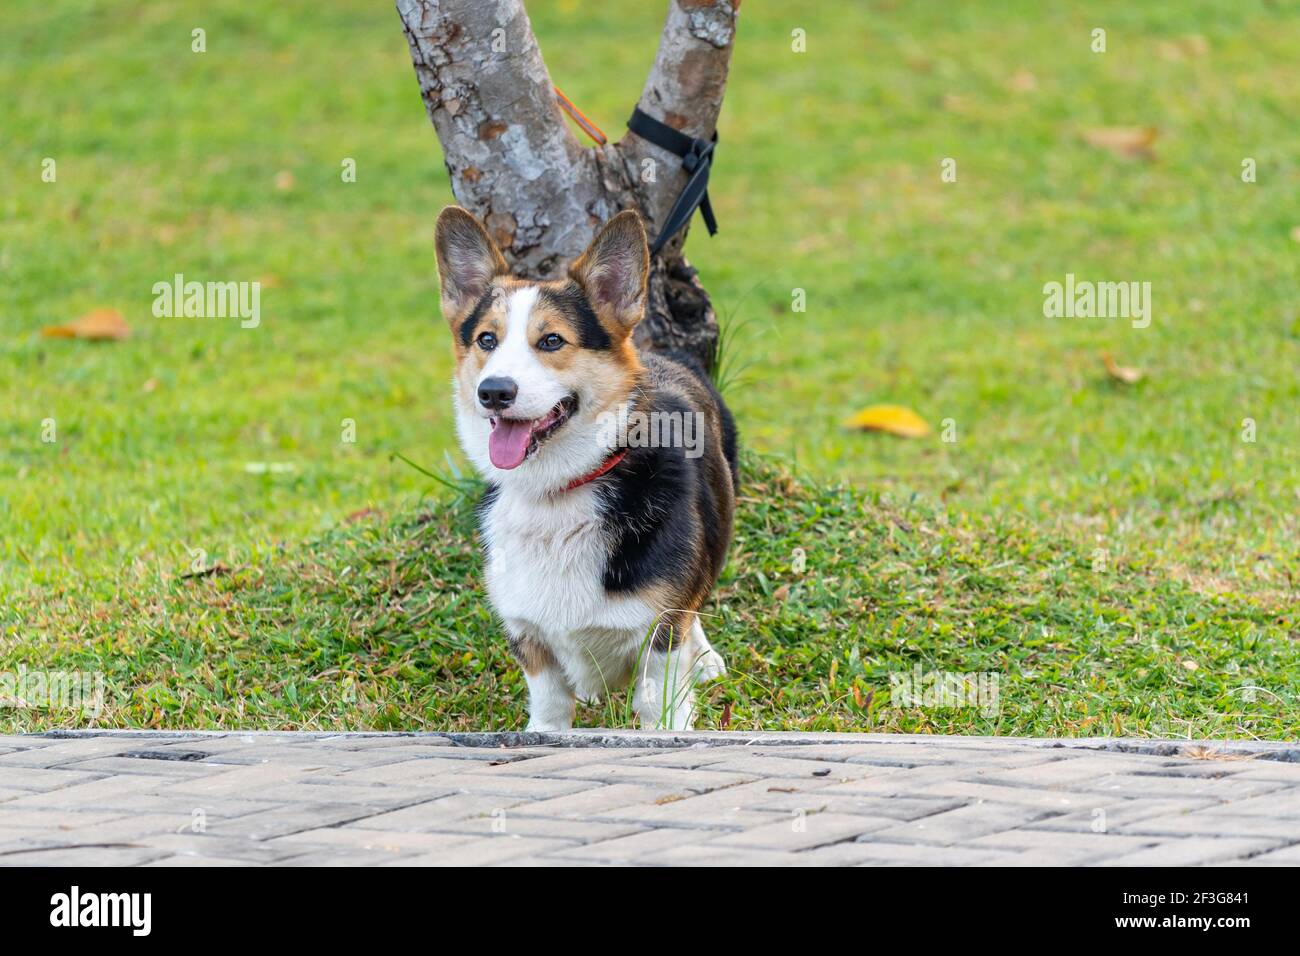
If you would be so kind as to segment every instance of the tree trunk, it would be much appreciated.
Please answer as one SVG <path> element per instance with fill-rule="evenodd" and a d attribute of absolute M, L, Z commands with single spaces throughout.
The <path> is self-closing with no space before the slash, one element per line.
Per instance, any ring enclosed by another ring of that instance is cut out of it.
<path fill-rule="evenodd" d="M 623 208 L 639 210 L 653 241 L 687 179 L 680 158 L 630 132 L 615 144 L 583 149 L 569 130 L 521 0 L 396 0 L 424 103 L 441 143 L 455 199 L 483 221 L 517 274 L 538 278 L 555 278 L 584 250 L 600 225 Z M 740 0 L 671 0 L 658 52 L 638 103 L 639 109 L 690 136 L 707 140 L 713 138 L 725 88 Z M 635 336 L 642 349 L 686 349 L 712 368 L 719 328 L 709 297 L 682 251 L 688 229 L 682 228 L 653 258 L 646 315 Z"/>

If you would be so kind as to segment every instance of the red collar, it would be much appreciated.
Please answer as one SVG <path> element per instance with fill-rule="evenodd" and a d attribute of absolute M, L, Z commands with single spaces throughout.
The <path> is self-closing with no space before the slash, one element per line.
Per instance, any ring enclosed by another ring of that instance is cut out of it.
<path fill-rule="evenodd" d="M 608 457 L 596 468 L 590 472 L 573 480 L 567 485 L 566 490 L 573 490 L 602 476 L 618 465 L 627 454 L 627 447 L 619 449 Z"/>

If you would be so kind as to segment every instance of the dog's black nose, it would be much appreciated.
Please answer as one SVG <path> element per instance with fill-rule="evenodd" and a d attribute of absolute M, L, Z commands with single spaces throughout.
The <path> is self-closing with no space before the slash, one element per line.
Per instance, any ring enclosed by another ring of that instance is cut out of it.
<path fill-rule="evenodd" d="M 491 410 L 502 410 L 512 405 L 517 395 L 518 387 L 513 379 L 502 377 L 491 377 L 481 382 L 478 388 L 478 398 L 482 406 Z"/>

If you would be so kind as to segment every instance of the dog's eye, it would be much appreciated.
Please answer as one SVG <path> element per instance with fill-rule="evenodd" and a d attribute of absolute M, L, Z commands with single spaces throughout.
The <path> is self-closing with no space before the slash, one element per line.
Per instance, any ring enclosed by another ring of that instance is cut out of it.
<path fill-rule="evenodd" d="M 495 349 L 497 345 L 497 340 L 495 335 L 490 332 L 483 332 L 477 338 L 477 343 L 479 347 L 486 351 L 490 351 Z"/>
<path fill-rule="evenodd" d="M 565 340 L 559 335 L 555 333 L 550 333 L 542 338 L 538 345 L 541 350 L 548 351 L 556 351 L 565 344 Z"/>

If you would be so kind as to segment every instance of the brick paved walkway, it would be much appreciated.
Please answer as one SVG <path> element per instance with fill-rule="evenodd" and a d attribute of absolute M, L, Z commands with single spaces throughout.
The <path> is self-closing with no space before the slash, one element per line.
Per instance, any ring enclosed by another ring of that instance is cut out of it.
<path fill-rule="evenodd" d="M 0 864 L 184 865 L 671 864 L 885 865 L 890 864 L 1300 864 L 1300 745 L 846 735 L 593 732 L 564 735 L 488 734 L 88 733 L 0 737 Z"/>

